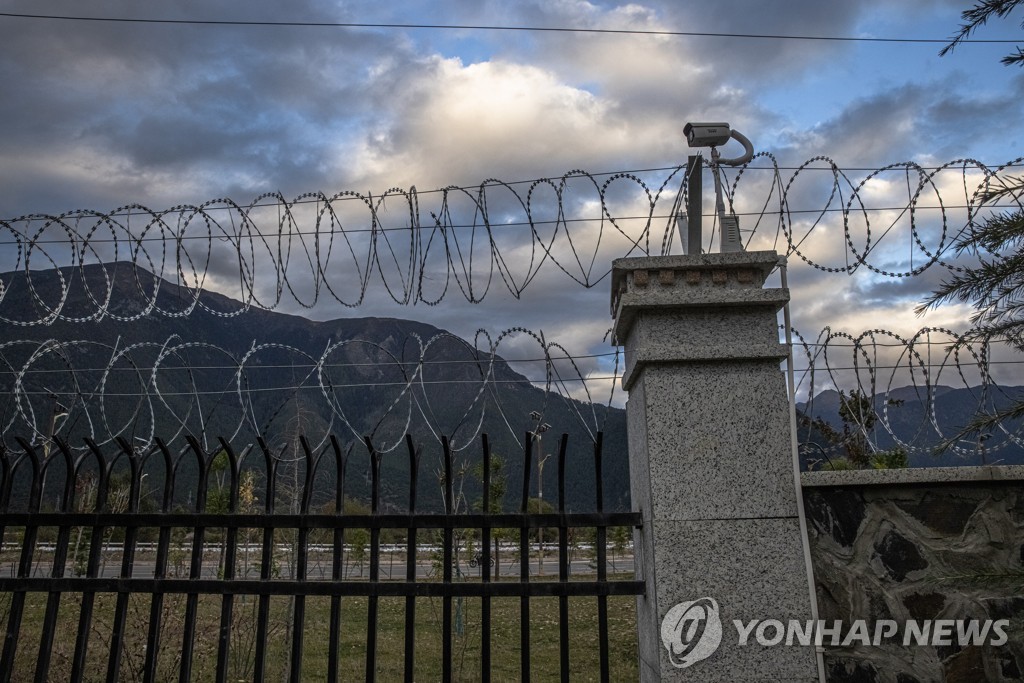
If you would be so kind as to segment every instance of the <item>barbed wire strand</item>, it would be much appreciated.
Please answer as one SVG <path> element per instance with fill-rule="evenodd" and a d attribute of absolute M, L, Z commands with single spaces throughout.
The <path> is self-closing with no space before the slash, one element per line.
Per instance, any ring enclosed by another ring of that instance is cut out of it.
<path fill-rule="evenodd" d="M 224 318 L 296 304 L 305 310 L 324 303 L 358 308 L 376 282 L 397 305 L 435 305 L 453 295 L 478 304 L 499 287 L 518 300 L 544 271 L 590 289 L 603 281 L 614 257 L 672 252 L 676 215 L 689 185 L 683 165 L 652 179 L 631 171 L 595 176 L 581 170 L 517 185 L 490 178 L 477 186 L 442 188 L 426 204 L 417 189 L 391 188 L 380 194 L 306 193 L 289 202 L 279 193 L 265 193 L 244 206 L 225 198 L 159 212 L 131 204 L 106 213 L 85 210 L 0 221 L 0 231 L 14 247 L 12 271 L 0 278 L 0 319 L 15 330 L 85 322 L 137 323 L 155 316 L 186 319 L 198 312 Z M 415 423 L 461 448 L 473 442 L 490 410 L 519 439 L 519 417 L 502 413 L 502 385 L 531 385 L 544 409 L 557 400 L 591 436 L 599 430 L 619 379 L 620 353 L 571 355 L 567 348 L 525 328 L 511 328 L 493 339 L 482 331 L 470 342 L 446 333 L 425 340 L 413 334 L 399 348 L 362 340 L 331 341 L 319 355 L 284 344 L 254 342 L 244 353 L 178 338 L 136 343 L 16 338 L 0 343 L 0 376 L 9 380 L 0 425 L 6 444 L 18 435 L 46 441 L 54 404 L 67 409 L 57 433 L 81 432 L 97 441 L 127 438 L 152 445 L 157 429 L 174 425 L 168 443 L 187 434 L 262 435 L 280 427 L 286 413 L 312 391 L 329 409 L 314 429 L 321 447 L 336 426 L 358 439 L 371 433 L 384 453 L 399 446 L 406 430 Z M 777 249 L 795 265 L 847 277 L 862 269 L 875 278 L 916 278 L 934 267 L 960 271 L 964 260 L 950 246 L 988 212 L 1021 205 L 1012 195 L 1003 206 L 989 202 L 989 189 L 1016 181 L 1009 173 L 1022 159 L 994 168 L 966 158 L 928 168 L 909 162 L 887 165 L 858 179 L 823 155 L 807 161 L 786 177 L 771 155 L 762 153 L 723 179 L 728 210 L 759 219 L 744 230 L 748 248 Z M 940 328 L 926 328 L 908 339 L 882 329 L 857 335 L 825 329 L 813 342 L 800 337 L 800 394 L 809 397 L 808 415 L 823 387 L 856 386 L 879 401 L 879 424 L 895 438 L 887 395 L 909 382 L 927 407 L 917 440 L 898 443 L 913 453 L 945 435 L 934 400 L 937 386 L 948 380 L 975 393 L 978 413 L 991 412 L 1001 391 L 990 370 L 998 363 L 986 340 Z M 432 392 L 458 383 L 475 385 L 461 415 L 441 414 Z M 350 391 L 391 392 L 374 400 L 374 408 L 355 417 Z M 500 358 L 500 346 L 515 341 L 536 347 L 529 361 Z M 282 356 L 302 379 L 268 385 L 263 372 L 283 368 Z M 543 378 L 509 374 L 516 363 L 544 363 Z M 1000 443 L 1021 445 L 1020 426 L 1002 425 Z M 233 282 L 238 301 L 212 296 L 215 283 Z M 438 377 L 435 371 L 446 364 L 470 372 L 470 377 Z M 809 206 L 817 198 L 820 210 L 796 212 L 789 205 Z M 510 236 L 502 227 L 513 224 L 530 228 Z M 347 376 L 372 369 L 373 379 Z M 660 235 L 652 233 L 659 219 L 667 219 Z M 600 215 L 578 216 L 599 205 Z M 432 355 L 445 346 L 443 360 Z"/>

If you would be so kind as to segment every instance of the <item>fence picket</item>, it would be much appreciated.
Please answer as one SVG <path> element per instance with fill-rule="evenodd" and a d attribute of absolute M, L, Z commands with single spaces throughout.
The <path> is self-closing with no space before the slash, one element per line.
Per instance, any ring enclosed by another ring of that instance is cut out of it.
<path fill-rule="evenodd" d="M 19 536 L 3 535 L 5 551 L 16 544 L 19 562 L 10 574 L 0 573 L 0 591 L 10 594 L 5 643 L 0 658 L 0 683 L 19 679 L 22 663 L 15 666 L 30 595 L 46 594 L 34 680 L 95 678 L 95 659 L 103 656 L 106 681 L 123 680 L 128 669 L 148 683 L 170 675 L 183 682 L 207 675 L 223 682 L 235 678 L 236 615 L 249 598 L 257 600 L 247 677 L 260 682 L 271 678 L 268 657 L 276 637 L 271 627 L 274 595 L 292 599 L 285 669 L 291 681 L 308 680 L 303 664 L 308 595 L 330 599 L 326 676 L 331 682 L 342 679 L 342 606 L 345 595 L 366 597 L 365 679 L 373 682 L 380 670 L 381 596 L 404 597 L 403 672 L 407 682 L 424 676 L 417 669 L 417 598 L 441 599 L 441 679 L 455 681 L 454 629 L 463 626 L 468 604 L 479 604 L 480 681 L 493 679 L 492 598 L 520 598 L 520 680 L 528 681 L 534 673 L 531 661 L 531 601 L 541 597 L 558 598 L 559 670 L 562 681 L 570 675 L 570 597 L 597 597 L 601 680 L 609 680 L 607 596 L 642 594 L 642 581 L 608 581 L 606 567 L 605 528 L 641 524 L 639 512 L 603 512 L 600 434 L 594 447 L 597 482 L 596 512 L 571 512 L 566 509 L 567 436 L 563 436 L 558 451 L 558 509 L 552 513 L 530 509 L 530 477 L 536 462 L 532 438 L 525 441 L 522 493 L 516 513 L 494 511 L 491 489 L 494 457 L 486 434 L 481 438 L 482 491 L 479 511 L 470 509 L 455 479 L 466 471 L 446 438 L 441 439 L 443 513 L 419 513 L 421 450 L 408 435 L 409 501 L 404 512 L 394 512 L 383 504 L 382 455 L 368 438 L 363 441 L 369 458 L 370 514 L 351 514 L 345 510 L 345 473 L 349 454 L 334 437 L 317 454 L 302 437 L 300 462 L 286 463 L 304 468 L 297 507 L 282 511 L 277 488 L 282 460 L 264 440 L 238 450 L 223 438 L 211 451 L 194 437 L 177 454 L 163 441 L 141 454 L 123 439 L 109 456 L 92 441 L 76 460 L 69 446 L 56 439 L 53 457 L 40 456 L 40 448 L 22 441 L 20 454 L 0 449 L 0 533 L 22 530 Z M 568 537 L 574 528 L 596 528 L 597 581 L 569 581 Z M 530 536 L 544 528 L 559 529 L 558 580 L 531 581 Z M 519 529 L 519 580 L 502 581 L 490 572 L 495 529 Z M 364 580 L 346 576 L 346 529 L 369 529 L 369 577 Z M 423 580 L 418 576 L 421 529 L 440 533 L 441 580 Z M 382 557 L 387 529 L 406 533 L 404 580 L 384 576 Z M 50 657 L 70 616 L 78 618 L 73 653 L 64 672 L 56 671 Z M 462 572 L 455 542 L 467 533 L 478 533 L 483 546 L 471 559 L 480 567 L 479 581 Z M 314 482 L 327 483 L 334 463 L 333 510 L 314 509 Z M 264 476 L 262 510 L 254 512 L 251 492 L 242 504 L 243 469 L 250 492 L 257 474 Z M 46 476 L 64 465 L 64 488 L 44 507 Z M 163 469 L 162 496 L 152 496 L 144 487 L 147 465 Z M 312 553 L 332 553 L 329 581 L 311 571 Z M 149 596 L 148 623 L 136 629 L 130 600 Z M 74 528 L 88 536 L 85 566 L 71 553 Z M 120 489 L 111 471 L 125 458 L 130 482 Z M 206 613 L 205 600 L 220 601 L 215 637 Z M 195 489 L 180 491 L 187 465 L 199 469 Z M 246 556 L 251 550 L 260 553 L 259 578 L 250 578 Z M 12 502 L 15 477 L 30 483 L 27 496 Z M 103 654 L 90 652 L 90 637 L 106 633 Z M 102 558 L 112 550 L 121 554 L 119 564 L 108 573 Z M 128 650 L 130 639 L 145 634 L 145 655 Z M 281 570 L 275 563 L 279 552 L 290 552 L 295 566 Z M 180 635 L 169 654 L 164 640 L 171 623 Z M 167 601 L 168 594 L 184 599 L 183 614 L 165 611 L 182 603 Z M 277 545 L 293 530 L 296 544 L 283 551 Z M 41 529 L 56 529 L 56 541 L 39 541 Z M 82 575 L 66 575 L 67 561 L 78 561 Z M 241 531 L 260 530 L 251 549 Z M 140 534 L 145 529 L 158 533 L 155 544 Z M 62 598 L 68 594 L 81 594 L 80 606 Z M 145 555 L 156 550 L 150 575 Z M 181 554 L 172 560 L 184 575 L 171 571 L 172 552 Z M 107 538 L 110 533 L 124 534 L 111 546 Z M 175 538 L 189 545 L 174 552 Z M 310 535 L 321 529 L 330 541 Z"/>

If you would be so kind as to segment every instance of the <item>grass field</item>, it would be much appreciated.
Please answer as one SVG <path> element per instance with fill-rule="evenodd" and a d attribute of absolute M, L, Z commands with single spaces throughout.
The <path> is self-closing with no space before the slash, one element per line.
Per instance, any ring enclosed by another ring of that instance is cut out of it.
<path fill-rule="evenodd" d="M 491 598 L 491 631 L 492 681 L 520 680 L 520 603 L 519 598 Z M 571 679 L 575 681 L 599 681 L 597 597 L 570 598 L 569 620 Z M 531 681 L 557 680 L 559 671 L 558 598 L 535 598 L 530 601 L 530 645 Z M 608 598 L 611 681 L 638 680 L 634 596 Z M 452 599 L 457 623 L 453 639 L 453 672 L 457 681 L 480 681 L 481 598 Z M 385 682 L 403 679 L 405 598 L 380 598 L 377 630 L 377 680 Z M 417 598 L 416 605 L 416 681 L 440 681 L 442 666 L 442 598 Z M 302 681 L 326 680 L 328 654 L 330 598 L 306 598 Z M 341 680 L 365 680 L 367 598 L 342 599 Z M 255 658 L 256 598 L 236 597 L 231 636 L 231 681 L 252 680 Z M 201 596 L 192 664 L 194 681 L 214 680 L 221 597 Z M 290 661 L 292 599 L 274 596 L 271 603 L 271 632 L 268 639 L 267 680 L 285 681 Z M 186 597 L 165 596 L 158 681 L 178 681 Z M 62 597 L 57 635 L 50 653 L 49 681 L 67 680 L 70 671 L 82 595 L 68 593 Z M 127 634 L 120 679 L 140 682 L 149 622 L 150 596 L 134 595 L 130 598 Z M 35 673 L 46 594 L 29 594 L 19 636 L 14 680 L 31 680 Z M 90 636 L 88 680 L 104 680 L 116 595 L 98 594 Z M 6 627 L 11 595 L 0 596 L 0 622 Z"/>

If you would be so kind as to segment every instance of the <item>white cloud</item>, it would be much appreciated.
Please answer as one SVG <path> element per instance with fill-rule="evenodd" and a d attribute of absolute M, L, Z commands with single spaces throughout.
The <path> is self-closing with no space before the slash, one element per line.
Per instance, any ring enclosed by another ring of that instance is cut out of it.
<path fill-rule="evenodd" d="M 471 182 L 494 176 L 496 166 L 508 170 L 503 178 L 529 177 L 529 168 L 558 169 L 575 154 L 593 159 L 627 151 L 628 143 L 622 123 L 616 120 L 608 103 L 590 92 L 562 83 L 549 71 L 535 66 L 495 61 L 464 65 L 460 60 L 436 58 L 418 66 L 419 71 L 394 85 L 411 91 L 403 99 L 400 111 L 391 113 L 363 143 L 351 161 L 352 170 L 365 182 L 373 181 L 432 187 L 455 182 Z"/>
<path fill-rule="evenodd" d="M 880 47 L 831 42 L 554 33 L 126 26 L 4 21 L 0 33 L 7 47 L 0 61 L 6 89 L 0 112 L 5 128 L 0 164 L 11 171 L 0 186 L 0 215 L 60 211 L 81 206 L 105 210 L 135 201 L 160 209 L 226 195 L 244 205 L 260 193 L 280 191 L 288 199 L 305 192 L 353 190 L 378 199 L 388 188 L 417 186 L 424 224 L 439 210 L 438 187 L 559 175 L 575 168 L 596 171 L 674 166 L 688 155 L 680 130 L 687 120 L 726 119 L 790 167 L 824 154 L 845 167 L 877 167 L 906 158 L 934 164 L 958 157 L 1020 156 L 1024 79 L 999 68 L 974 69 L 971 53 L 940 60 L 916 47 L 892 47 L 907 59 L 882 61 Z M 468 306 L 454 279 L 448 280 L 448 300 L 437 307 L 392 305 L 380 274 L 372 274 L 362 313 L 425 318 L 462 334 L 521 325 L 544 331 L 580 352 L 602 348 L 607 324 L 607 279 L 586 290 L 572 279 L 595 283 L 631 245 L 602 215 L 597 189 L 579 177 L 568 181 L 558 239 L 544 252 L 560 214 L 550 186 L 537 187 L 529 207 L 538 237 L 522 224 L 492 233 L 517 292 L 532 278 L 520 301 L 511 296 L 497 271 L 471 197 L 450 196 L 454 223 L 479 226 L 449 230 L 450 246 L 467 250 L 475 238 L 473 268 L 452 257 L 464 286 L 490 287 L 483 306 Z M 447 23 L 815 35 L 902 32 L 956 18 L 957 3 L 916 3 L 913 11 L 887 3 L 716 2 L 695 10 L 675 2 L 448 2 L 432 4 L 430 23 Z M 919 322 L 909 306 L 942 278 L 939 268 L 911 280 L 822 274 L 793 257 L 790 275 L 798 326 L 805 330 L 830 324 L 854 331 L 886 324 L 908 333 Z M 782 171 L 790 211 L 829 210 L 800 248 L 818 264 L 841 269 L 852 261 L 839 213 L 864 173 L 854 171 L 834 188 L 829 171 L 805 170 L 796 178 Z M 866 203 L 897 210 L 872 214 L 873 266 L 900 272 L 926 259 L 909 234 L 906 180 L 893 170 L 860 188 Z M 346 313 L 325 288 L 329 282 L 347 303 L 358 299 L 361 261 L 369 251 L 368 211 L 355 200 L 338 212 L 357 257 L 336 237 L 314 318 Z M 746 229 L 765 211 L 754 246 L 786 249 L 777 232 L 780 188 L 766 171 L 745 173 L 734 198 Z M 289 20 L 417 21 L 426 10 L 414 4 L 301 2 L 289 5 Z M 634 240 L 645 226 L 649 199 L 626 180 L 608 191 L 605 206 Z M 377 244 L 387 282 L 403 291 L 412 285 L 406 233 L 394 232 L 395 261 Z M 295 244 L 287 273 L 298 300 L 310 302 L 318 276 Z M 527 222 L 526 211 L 507 188 L 488 188 L 488 207 L 501 224 Z M 275 303 L 279 276 L 262 255 L 251 263 L 262 302 Z M 953 169 L 936 179 L 945 205 L 967 204 L 963 178 Z M 210 282 L 232 283 L 239 278 L 229 249 L 216 245 Z M 206 18 L 226 9 L 192 1 L 162 6 L 168 16 Z M 401 197 L 393 197 L 378 214 L 385 228 L 402 228 L 409 218 Z M 926 248 L 937 246 L 939 227 L 921 210 L 917 216 Z M 281 18 L 275 3 L 255 1 L 244 8 L 253 18 Z M 278 227 L 276 208 L 256 212 L 272 244 Z M 288 233 L 315 226 L 314 213 L 297 209 Z M 951 306 L 928 316 L 952 327 L 966 312 Z M 436 277 L 446 255 L 435 240 L 425 276 Z M 855 247 L 863 251 L 867 229 L 856 214 L 849 225 Z M 666 219 L 652 220 L 649 244 L 658 253 Z M 798 241 L 817 214 L 793 213 Z M 125 12 L 123 3 L 95 3 L 96 14 Z M 664 214 L 678 185 L 677 176 L 654 212 Z M 444 288 L 442 279 L 425 279 L 428 297 Z M 962 210 L 948 210 L 951 230 L 964 222 Z M 281 307 L 304 313 L 286 290 Z M 77 3 L 53 2 L 52 12 L 74 11 Z M 10 11 L 38 11 L 30 2 L 13 2 Z M 705 175 L 705 211 L 710 211 L 710 177 Z M 524 202 L 528 186 L 515 185 Z"/>

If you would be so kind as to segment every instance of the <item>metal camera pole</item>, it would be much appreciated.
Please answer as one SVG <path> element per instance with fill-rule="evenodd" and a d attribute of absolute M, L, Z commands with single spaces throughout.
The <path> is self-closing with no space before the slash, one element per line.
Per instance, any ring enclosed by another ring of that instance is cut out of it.
<path fill-rule="evenodd" d="M 754 151 L 751 141 L 736 130 L 732 130 L 727 123 L 687 123 L 683 130 L 690 147 L 711 147 L 711 169 L 714 181 L 716 201 L 716 212 L 721 229 L 720 252 L 724 253 L 744 251 L 739 229 L 739 219 L 734 213 L 726 214 L 720 172 L 720 165 L 738 166 L 748 163 L 753 157 Z M 744 148 L 744 155 L 733 158 L 722 158 L 717 147 L 725 144 L 731 139 L 740 142 Z M 692 244 L 695 238 L 691 231 L 688 241 Z M 697 244 L 700 244 L 700 236 L 696 235 Z M 700 253 L 698 249 L 689 253 Z"/>

